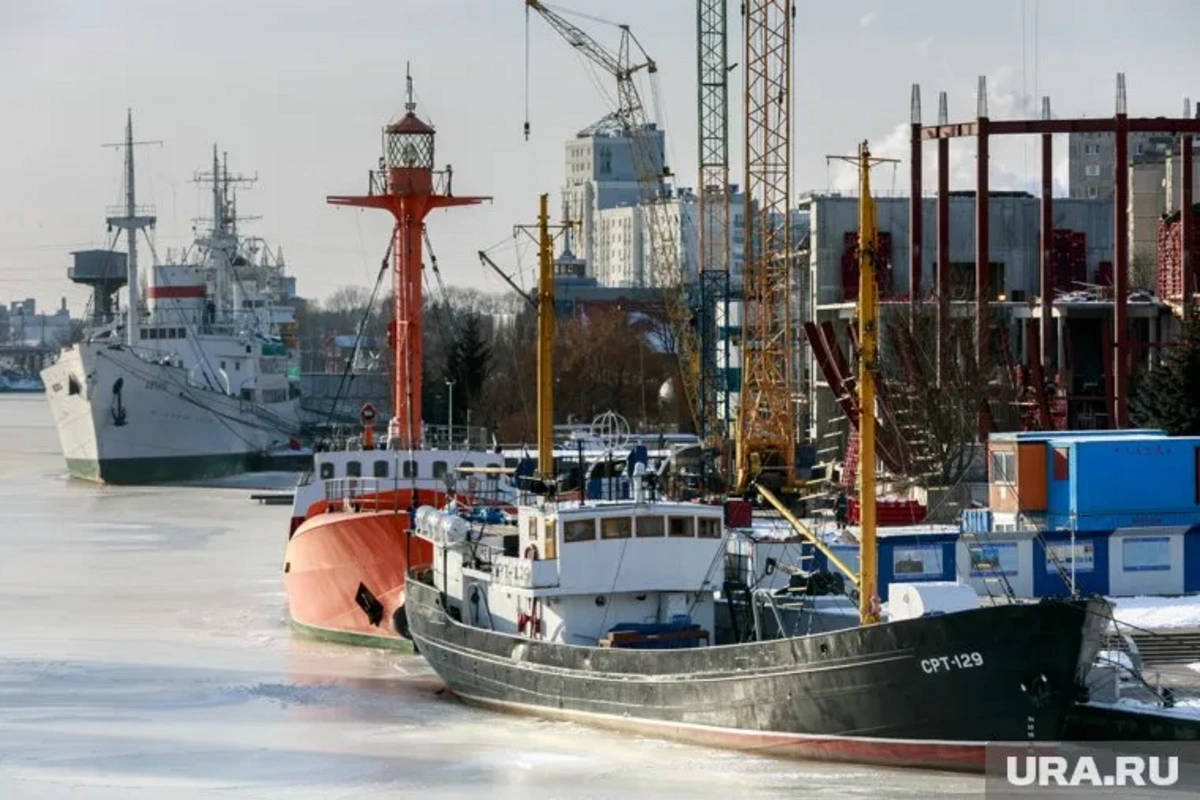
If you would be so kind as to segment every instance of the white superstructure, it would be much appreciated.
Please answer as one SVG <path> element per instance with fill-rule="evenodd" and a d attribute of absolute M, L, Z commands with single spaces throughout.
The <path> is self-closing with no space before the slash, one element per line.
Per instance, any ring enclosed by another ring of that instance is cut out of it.
<path fill-rule="evenodd" d="M 299 445 L 299 379 L 294 312 L 285 302 L 288 285 L 281 255 L 258 240 L 239 237 L 232 187 L 243 179 L 231 176 L 214 151 L 212 172 L 197 179 L 213 185 L 212 229 L 170 263 L 155 265 L 147 275 L 144 302 L 139 302 L 136 272 L 136 231 L 154 224 L 154 218 L 136 206 L 133 191 L 132 124 L 126 130 L 126 204 L 124 216 L 110 218 L 111 226 L 125 230 L 129 254 L 100 251 L 77 253 L 71 279 L 95 286 L 94 312 L 82 342 L 69 347 L 41 374 L 71 475 L 105 482 L 139 484 L 213 477 L 244 471 L 265 463 L 267 456 Z M 128 280 L 133 280 L 124 313 L 111 313 L 113 292 Z"/>

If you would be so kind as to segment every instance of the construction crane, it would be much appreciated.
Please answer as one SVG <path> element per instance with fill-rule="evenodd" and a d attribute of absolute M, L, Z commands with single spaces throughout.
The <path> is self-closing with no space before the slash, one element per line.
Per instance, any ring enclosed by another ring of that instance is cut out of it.
<path fill-rule="evenodd" d="M 718 402 L 717 350 L 719 341 L 716 308 L 721 304 L 724 327 L 729 325 L 730 264 L 729 129 L 727 13 L 728 0 L 697 0 L 697 38 L 698 144 L 700 187 L 698 208 L 699 248 L 699 310 L 697 315 L 700 352 L 698 396 L 703 412 L 704 430 L 710 444 L 718 444 L 718 432 L 725 433 L 730 421 L 729 386 L 722 387 L 723 403 Z M 728 337 L 724 337 L 726 370 L 730 362 Z"/>
<path fill-rule="evenodd" d="M 790 163 L 792 27 L 795 15 L 794 0 L 747 0 L 742 4 L 745 36 L 744 81 L 746 141 L 745 186 L 746 213 L 743 330 L 741 342 L 742 378 L 736 439 L 737 489 L 742 492 L 751 480 L 777 492 L 791 492 L 795 484 L 795 433 L 792 380 Z"/>
<path fill-rule="evenodd" d="M 538 0 L 525 0 L 526 11 L 535 11 L 569 44 L 601 69 L 615 77 L 617 84 L 617 110 L 611 115 L 630 143 L 632 160 L 650 244 L 650 277 L 663 289 L 665 306 L 680 362 L 681 381 L 697 432 L 704 438 L 709 432 L 711 411 L 702 403 L 698 386 L 701 357 L 699 336 L 688 294 L 688 283 L 679 254 L 679 224 L 666 204 L 664 178 L 669 176 L 661 151 L 656 154 L 655 137 L 636 80 L 638 73 L 655 74 L 657 66 L 627 25 L 617 25 L 622 35 L 616 52 L 606 48 L 584 31 Z"/>

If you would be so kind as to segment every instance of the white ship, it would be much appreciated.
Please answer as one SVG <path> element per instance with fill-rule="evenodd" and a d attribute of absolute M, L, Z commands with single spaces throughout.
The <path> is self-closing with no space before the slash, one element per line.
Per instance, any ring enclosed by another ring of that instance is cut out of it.
<path fill-rule="evenodd" d="M 233 187 L 249 181 L 231 174 L 214 149 L 212 171 L 196 178 L 212 185 L 212 228 L 176 257 L 152 267 L 144 283 L 144 302 L 138 295 L 137 232 L 154 225 L 155 216 L 135 203 L 132 120 L 126 126 L 125 157 L 126 204 L 108 219 L 110 230 L 124 231 L 128 253 L 106 250 L 78 251 L 68 277 L 94 289 L 90 319 L 81 342 L 63 350 L 55 363 L 41 373 L 70 475 L 113 484 L 150 484 L 218 477 L 266 467 L 299 448 L 299 377 L 294 309 L 285 303 L 295 286 L 285 275 L 282 254 L 259 239 L 239 237 Z M 116 292 L 124 285 L 129 288 L 125 311 L 116 308 Z"/>

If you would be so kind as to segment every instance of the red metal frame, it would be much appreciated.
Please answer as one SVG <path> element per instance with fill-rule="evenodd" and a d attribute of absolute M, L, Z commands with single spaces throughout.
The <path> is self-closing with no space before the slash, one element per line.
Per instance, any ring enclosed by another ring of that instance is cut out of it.
<path fill-rule="evenodd" d="M 1051 330 L 1052 300 L 1048 247 L 1052 210 L 1052 177 L 1051 138 L 1052 134 L 1086 133 L 1109 133 L 1116 137 L 1116 165 L 1114 171 L 1114 260 L 1113 267 L 1114 313 L 1112 332 L 1110 422 L 1115 428 L 1128 425 L 1129 344 L 1127 326 L 1127 295 L 1129 264 L 1128 221 L 1128 134 L 1145 132 L 1168 133 L 1184 138 L 1182 172 L 1189 176 L 1182 180 L 1185 210 L 1191 199 L 1191 135 L 1200 135 L 1200 118 L 1129 118 L 1124 111 L 1123 75 L 1119 77 L 1118 113 L 1107 119 L 990 120 L 981 101 L 979 117 L 973 122 L 949 124 L 943 119 L 933 126 L 912 125 L 912 196 L 910 200 L 910 253 L 919 253 L 919 235 L 923 232 L 920 187 L 920 144 L 930 139 L 937 142 L 937 320 L 938 364 L 942 363 L 941 345 L 948 317 L 949 205 L 949 139 L 969 137 L 977 138 L 976 241 L 976 353 L 981 359 L 986 350 L 986 332 L 982 317 L 986 304 L 988 261 L 988 154 L 990 137 L 1009 135 L 1042 135 L 1042 250 L 1040 259 L 1041 315 L 1040 345 L 1043 365 L 1052 362 Z M 1190 313 L 1194 258 L 1185 245 L 1183 259 L 1185 290 L 1185 313 Z M 1187 212 L 1183 243 L 1192 223 Z"/>

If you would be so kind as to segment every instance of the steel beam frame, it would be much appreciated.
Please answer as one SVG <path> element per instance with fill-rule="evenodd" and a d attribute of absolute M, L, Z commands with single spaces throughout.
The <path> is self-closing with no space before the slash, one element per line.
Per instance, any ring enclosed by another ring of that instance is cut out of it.
<path fill-rule="evenodd" d="M 916 115 L 912 123 L 911 164 L 915 173 L 921 170 L 920 144 L 931 139 L 937 141 L 937 263 L 935 290 L 938 307 L 937 330 L 939 377 L 942 363 L 949 355 L 941 352 L 948 315 L 949 206 L 949 140 L 971 137 L 977 138 L 976 240 L 975 353 L 981 359 L 986 353 L 986 332 L 983 317 L 987 307 L 988 247 L 988 188 L 987 159 L 990 137 L 1008 135 L 1041 135 L 1042 185 L 1040 277 L 1040 360 L 1043 366 L 1050 365 L 1055 349 L 1052 345 L 1053 285 L 1050 266 L 1052 219 L 1052 134 L 1107 133 L 1115 137 L 1116 163 L 1114 169 L 1114 259 L 1113 268 L 1114 311 L 1111 335 L 1111 424 L 1115 427 L 1127 426 L 1130 353 L 1127 313 L 1129 268 L 1128 207 L 1129 178 L 1128 137 L 1130 133 L 1167 133 L 1183 137 L 1181 173 L 1192 173 L 1192 136 L 1200 135 L 1200 118 L 1128 117 L 1126 111 L 1124 74 L 1117 75 L 1117 112 L 1109 119 L 1050 119 L 1048 98 L 1043 100 L 1043 119 L 991 120 L 986 116 L 985 93 L 981 91 L 979 112 L 974 122 L 949 123 L 945 115 L 944 92 L 937 126 L 921 126 Z M 920 176 L 913 174 L 910 219 L 910 253 L 920 252 L 921 218 Z M 1185 245 L 1183 252 L 1185 315 L 1194 312 L 1189 306 L 1194 289 L 1194 256 Z M 1191 201 L 1191 181 L 1184 178 L 1180 193 L 1182 206 Z M 1193 224 L 1184 213 L 1185 236 Z"/>

